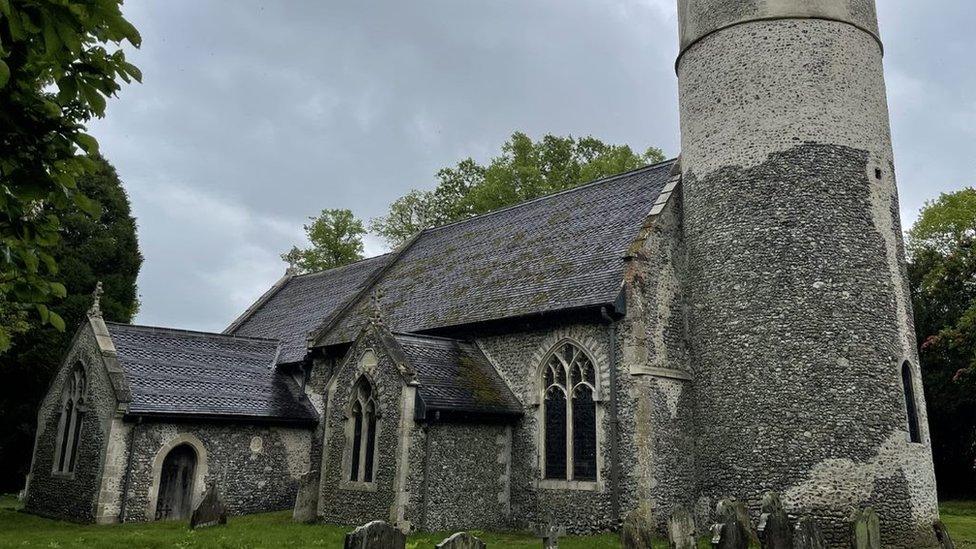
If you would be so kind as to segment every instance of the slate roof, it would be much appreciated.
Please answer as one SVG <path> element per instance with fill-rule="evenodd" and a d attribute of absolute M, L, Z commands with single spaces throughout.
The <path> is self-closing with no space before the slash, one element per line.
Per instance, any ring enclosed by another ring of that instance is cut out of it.
<path fill-rule="evenodd" d="M 395 257 L 373 288 L 359 296 L 357 305 L 329 320 L 317 336 L 317 344 L 324 346 L 349 342 L 356 337 L 368 317 L 367 297 L 377 291 L 385 324 L 394 332 L 409 333 L 479 322 L 561 310 L 614 304 L 622 288 L 625 255 L 669 179 L 673 160 L 609 178 L 456 223 L 424 231 Z"/>
<path fill-rule="evenodd" d="M 213 416 L 284 422 L 315 423 L 317 414 L 302 390 L 290 375 L 276 372 L 275 367 L 280 344 L 273 340 L 112 323 L 105 322 L 132 393 L 129 415 Z"/>
<path fill-rule="evenodd" d="M 449 339 L 407 334 L 392 334 L 414 369 L 420 386 L 418 390 L 428 417 L 434 412 L 441 411 L 471 413 L 479 415 L 519 416 L 522 412 L 522 406 L 487 358 L 475 344 Z"/>
<path fill-rule="evenodd" d="M 224 332 L 229 334 L 280 339 L 282 346 L 279 363 L 292 363 L 301 361 L 306 354 L 308 334 L 321 325 L 323 321 L 360 292 L 374 273 L 387 264 L 392 256 L 387 254 L 331 270 L 287 278 L 270 290 L 247 312 Z"/>

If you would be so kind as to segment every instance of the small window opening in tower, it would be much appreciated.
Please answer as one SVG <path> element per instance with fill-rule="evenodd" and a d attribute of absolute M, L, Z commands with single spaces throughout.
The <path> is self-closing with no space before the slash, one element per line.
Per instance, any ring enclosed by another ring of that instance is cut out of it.
<path fill-rule="evenodd" d="M 909 430 L 910 442 L 915 443 L 920 443 L 921 441 L 915 394 L 911 368 L 911 364 L 907 361 L 903 364 L 902 371 L 902 377 Z"/>
<path fill-rule="evenodd" d="M 876 168 L 875 171 L 875 176 L 878 180 L 882 179 L 883 172 L 882 171 L 880 168 Z"/>

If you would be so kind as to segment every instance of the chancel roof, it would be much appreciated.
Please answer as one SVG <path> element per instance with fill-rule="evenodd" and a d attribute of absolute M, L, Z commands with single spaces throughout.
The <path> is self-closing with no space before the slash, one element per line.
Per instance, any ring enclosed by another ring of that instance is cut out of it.
<path fill-rule="evenodd" d="M 278 359 L 279 343 L 273 340 L 112 323 L 106 323 L 120 363 L 131 390 L 128 413 L 137 416 L 201 416 L 297 423 L 314 423 L 317 419 L 316 412 L 297 382 L 290 376 L 274 369 Z"/>

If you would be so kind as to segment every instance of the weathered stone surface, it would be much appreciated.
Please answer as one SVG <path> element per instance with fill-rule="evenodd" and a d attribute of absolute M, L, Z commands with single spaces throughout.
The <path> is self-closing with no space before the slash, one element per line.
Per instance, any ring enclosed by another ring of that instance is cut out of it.
<path fill-rule="evenodd" d="M 881 549 L 880 528 L 880 522 L 877 514 L 871 507 L 867 507 L 854 513 L 851 520 L 851 547 L 854 549 Z"/>
<path fill-rule="evenodd" d="M 484 549 L 488 546 L 482 540 L 466 532 L 459 532 L 447 538 L 435 546 L 438 549 Z"/>
<path fill-rule="evenodd" d="M 207 490 L 201 502 L 193 511 L 190 522 L 190 528 L 193 529 L 227 524 L 227 510 L 224 504 L 220 501 L 215 484 L 211 485 Z"/>
<path fill-rule="evenodd" d="M 668 528 L 669 544 L 671 549 L 696 549 L 697 545 L 696 536 L 696 528 L 694 519 L 689 511 L 686 508 L 682 507 L 677 509 L 668 521 Z"/>
<path fill-rule="evenodd" d="M 747 510 L 742 503 L 731 499 L 726 499 L 719 502 L 716 511 L 718 522 L 712 528 L 712 545 L 718 549 L 746 549 L 751 540 L 755 539 Z"/>
<path fill-rule="evenodd" d="M 299 482 L 299 486 L 293 513 L 293 520 L 297 522 L 306 523 L 316 522 L 318 519 L 317 513 L 318 509 L 318 495 L 319 487 L 320 473 L 317 469 L 308 472 L 300 477 Z"/>
<path fill-rule="evenodd" d="M 359 527 L 345 536 L 344 549 L 405 549 L 406 537 L 399 529 L 384 521 L 377 520 Z"/>
<path fill-rule="evenodd" d="M 544 549 L 553 549 L 558 547 L 558 539 L 566 534 L 566 528 L 561 526 L 556 525 L 554 517 L 550 514 L 546 523 L 542 524 L 533 525 L 533 530 L 536 536 L 542 539 Z"/>
<path fill-rule="evenodd" d="M 651 549 L 654 529 L 654 525 L 649 505 L 643 504 L 638 508 L 629 513 L 625 519 L 621 533 L 621 540 L 622 546 L 626 549 Z"/>
<path fill-rule="evenodd" d="M 794 535 L 794 549 L 828 549 L 828 546 L 823 536 L 822 530 L 815 519 L 806 515 L 800 519 L 797 524 Z"/>
<path fill-rule="evenodd" d="M 793 532 L 779 496 L 777 493 L 770 492 L 764 495 L 761 506 L 761 513 L 758 529 L 758 535 L 763 549 L 791 549 L 793 545 Z"/>
<path fill-rule="evenodd" d="M 955 546 L 947 529 L 941 520 L 937 520 L 933 526 L 935 533 L 935 535 L 941 549 L 955 549 Z"/>

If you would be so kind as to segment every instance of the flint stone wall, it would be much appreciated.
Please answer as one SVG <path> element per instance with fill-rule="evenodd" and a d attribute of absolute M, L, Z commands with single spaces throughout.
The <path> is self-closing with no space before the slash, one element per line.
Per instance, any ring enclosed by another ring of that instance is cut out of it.
<path fill-rule="evenodd" d="M 295 502 L 299 478 L 309 467 L 311 429 L 241 424 L 203 423 L 142 423 L 129 430 L 130 436 L 134 436 L 130 482 L 125 510 L 125 521 L 152 521 L 155 517 L 149 516 L 151 493 L 154 480 L 153 463 L 163 446 L 182 435 L 190 434 L 204 444 L 207 455 L 207 475 L 204 481 L 205 485 L 216 483 L 219 497 L 230 515 L 238 515 L 291 509 Z"/>
<path fill-rule="evenodd" d="M 29 483 L 25 499 L 25 510 L 32 514 L 81 522 L 93 522 L 101 480 L 108 434 L 116 406 L 114 390 L 104 368 L 94 334 L 89 324 L 85 322 L 41 404 L 38 413 L 38 430 Z M 66 380 L 77 364 L 84 364 L 87 383 L 86 405 L 88 409 L 83 418 L 74 473 L 69 475 L 54 472 L 54 461 L 61 410 L 61 400 Z"/>

